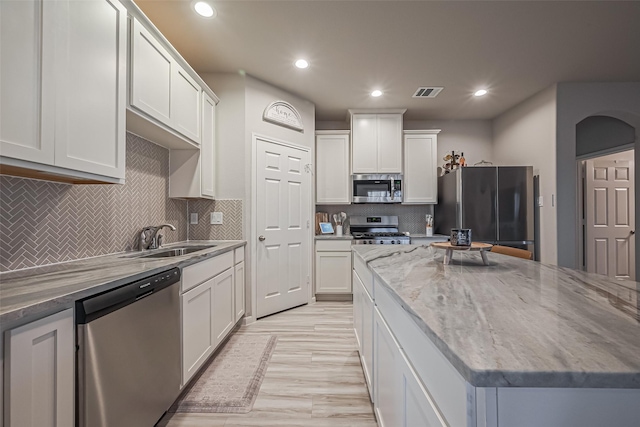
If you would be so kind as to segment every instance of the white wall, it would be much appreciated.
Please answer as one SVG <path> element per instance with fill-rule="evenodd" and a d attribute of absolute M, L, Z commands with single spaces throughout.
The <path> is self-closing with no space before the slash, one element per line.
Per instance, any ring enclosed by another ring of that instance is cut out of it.
<path fill-rule="evenodd" d="M 442 130 L 438 135 L 438 165 L 440 166 L 445 163 L 443 157 L 449 152 L 453 150 L 463 152 L 466 161 L 469 166 L 482 160 L 489 161 L 493 161 L 492 128 L 491 120 L 431 120 L 409 121 L 405 120 L 403 124 L 405 130 L 441 129 Z"/>
<path fill-rule="evenodd" d="M 540 238 L 539 245 L 541 262 L 557 264 L 557 232 L 556 207 L 552 205 L 552 198 L 556 193 L 556 86 L 554 85 L 528 99 L 499 116 L 493 120 L 493 156 L 495 164 L 519 166 L 531 165 L 534 169 L 534 175 L 540 175 L 540 194 L 543 198 L 543 205 L 540 209 Z"/>
<path fill-rule="evenodd" d="M 276 139 L 311 148 L 312 159 L 315 147 L 315 104 L 247 75 L 228 73 L 200 74 L 203 79 L 220 98 L 220 102 L 217 107 L 216 173 L 217 183 L 217 199 L 243 199 L 243 236 L 247 240 L 246 257 L 247 274 L 246 279 L 246 304 L 247 316 L 253 315 L 254 301 L 252 293 L 252 256 L 255 237 L 251 235 L 252 196 L 252 146 L 254 133 Z M 295 107 L 302 117 L 305 132 L 299 132 L 267 122 L 262 119 L 265 108 L 273 102 L 279 100 L 286 101 Z"/>
<path fill-rule="evenodd" d="M 640 126 L 640 82 L 631 82 L 627 83 L 558 83 L 557 88 L 557 141 L 556 152 L 557 160 L 558 228 L 558 265 L 574 268 L 579 265 L 579 256 L 576 225 L 578 220 L 577 193 L 576 130 L 576 124 L 587 117 L 595 115 L 606 115 L 620 119 L 636 128 L 635 153 L 635 164 L 640 164 L 640 141 L 638 137 Z M 640 211 L 640 199 L 638 195 L 640 174 L 636 174 L 636 212 Z M 640 239 L 636 238 L 636 267 L 640 269 Z"/>
<path fill-rule="evenodd" d="M 247 153 L 245 145 L 245 77 L 238 74 L 201 74 L 203 79 L 220 99 L 216 113 L 216 163 L 215 167 L 216 179 L 216 198 L 223 199 L 245 199 L 245 193 L 246 175 L 244 166 Z"/>

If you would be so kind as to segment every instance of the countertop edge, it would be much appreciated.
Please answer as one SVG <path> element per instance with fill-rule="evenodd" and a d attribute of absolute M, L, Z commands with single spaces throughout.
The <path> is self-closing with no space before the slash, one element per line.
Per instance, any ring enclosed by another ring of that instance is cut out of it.
<path fill-rule="evenodd" d="M 105 282 L 95 284 L 85 288 L 66 293 L 0 314 L 0 323 L 2 331 L 8 330 L 73 307 L 77 300 L 116 288 L 130 282 L 136 281 L 166 270 L 177 267 L 181 269 L 224 253 L 246 246 L 247 241 L 241 241 L 218 241 L 222 247 L 215 247 L 208 249 L 203 253 L 195 253 L 181 256 L 171 260 L 161 266 L 157 266 L 131 275 L 127 275 Z M 193 245 L 204 241 L 188 241 L 169 244 L 162 247 L 167 249 L 182 245 Z M 124 254 L 106 255 L 107 256 L 117 256 L 121 258 L 129 257 L 133 260 L 140 258 L 133 252 Z"/>
<path fill-rule="evenodd" d="M 418 327 L 431 341 L 458 372 L 466 382 L 475 387 L 502 387 L 525 388 L 587 388 L 610 389 L 640 389 L 640 374 L 587 372 L 582 371 L 576 372 L 569 371 L 565 372 L 529 372 L 500 370 L 478 370 L 467 365 L 427 324 L 421 317 L 416 314 L 402 298 L 370 264 L 375 259 L 368 261 L 357 251 L 352 251 L 364 262 L 375 277 L 390 293 L 392 297 L 412 319 Z"/>

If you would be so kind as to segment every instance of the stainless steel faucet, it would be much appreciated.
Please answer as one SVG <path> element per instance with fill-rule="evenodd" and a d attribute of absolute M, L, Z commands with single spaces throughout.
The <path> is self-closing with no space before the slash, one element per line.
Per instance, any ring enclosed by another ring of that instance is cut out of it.
<path fill-rule="evenodd" d="M 168 224 L 163 224 L 159 226 L 148 226 L 142 229 L 140 236 L 139 243 L 139 250 L 155 249 L 159 248 L 162 244 L 162 237 L 164 236 L 157 234 L 161 229 L 166 227 L 174 231 L 176 230 L 175 226 Z"/>

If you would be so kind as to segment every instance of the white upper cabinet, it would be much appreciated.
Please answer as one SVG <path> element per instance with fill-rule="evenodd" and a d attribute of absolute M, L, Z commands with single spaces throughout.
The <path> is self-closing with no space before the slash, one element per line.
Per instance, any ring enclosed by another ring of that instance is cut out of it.
<path fill-rule="evenodd" d="M 56 2 L 56 23 L 57 35 L 55 65 L 57 81 L 56 92 L 65 96 L 56 96 L 55 165 L 76 170 L 125 179 L 125 119 L 126 93 L 127 11 L 117 0 L 85 1 L 67 0 Z"/>
<path fill-rule="evenodd" d="M 441 131 L 438 129 L 433 130 L 404 131 L 404 184 L 403 195 L 405 204 L 433 204 L 437 203 L 437 134 Z"/>
<path fill-rule="evenodd" d="M 51 15 L 55 3 L 40 1 L 0 1 L 0 106 L 0 154 L 4 156 L 53 165 L 54 159 L 54 84 L 53 61 L 54 43 L 52 19 L 45 20 L 43 14 Z"/>
<path fill-rule="evenodd" d="M 382 173 L 402 173 L 402 114 L 378 114 L 377 117 L 377 172 Z"/>
<path fill-rule="evenodd" d="M 402 119 L 404 110 L 397 110 L 397 112 L 381 113 L 362 113 L 351 110 L 352 146 L 352 174 L 402 173 Z"/>
<path fill-rule="evenodd" d="M 125 139 L 127 11 L 118 0 L 80 1 L 62 0 L 57 2 L 26 0 L 17 2 L 0 2 L 0 51 L 2 55 L 0 81 L 2 97 L 0 109 L 0 143 L 3 171 L 22 176 L 33 176 L 36 170 L 39 177 L 70 182 L 94 181 L 105 182 L 123 182 L 125 174 Z"/>
<path fill-rule="evenodd" d="M 200 152 L 201 156 L 201 193 L 202 197 L 215 198 L 215 158 L 216 114 L 216 104 L 215 100 L 205 93 L 203 93 L 202 108 L 202 140 Z"/>
<path fill-rule="evenodd" d="M 130 102 L 131 106 L 136 108 L 168 126 L 171 122 L 171 105 L 172 57 L 151 32 L 146 29 L 137 19 L 132 19 L 131 44 L 132 58 L 130 79 L 131 83 L 131 95 Z"/>
<path fill-rule="evenodd" d="M 188 75 L 186 71 L 176 64 L 172 73 L 171 96 L 171 113 L 175 129 L 196 143 L 200 143 L 200 120 L 201 116 L 200 109 L 201 100 L 200 97 L 201 89 L 194 79 Z"/>
<path fill-rule="evenodd" d="M 316 204 L 350 204 L 350 193 L 349 188 L 350 178 L 349 131 L 316 131 Z"/>
<path fill-rule="evenodd" d="M 187 150 L 170 150 L 170 177 L 169 198 L 196 198 L 215 199 L 215 147 L 216 101 L 206 93 L 203 93 L 202 102 L 202 142 L 199 150 L 195 149 Z"/>
<path fill-rule="evenodd" d="M 354 114 L 352 117 L 352 172 L 355 174 L 365 174 L 376 173 L 378 168 L 377 161 L 378 157 L 377 152 L 377 115 L 373 114 Z"/>
<path fill-rule="evenodd" d="M 127 115 L 127 128 L 133 132 L 171 149 L 182 149 L 197 148 L 202 139 L 202 94 L 209 91 L 206 86 L 161 34 L 133 3 L 127 3 L 133 16 L 131 28 L 131 61 L 129 111 Z"/>

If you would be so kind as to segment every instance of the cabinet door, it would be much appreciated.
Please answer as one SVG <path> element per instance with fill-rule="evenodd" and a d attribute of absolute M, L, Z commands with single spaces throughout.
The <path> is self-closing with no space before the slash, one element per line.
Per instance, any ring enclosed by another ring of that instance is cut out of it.
<path fill-rule="evenodd" d="M 55 2 L 56 14 L 56 50 L 55 71 L 56 77 L 55 166 L 122 179 L 125 179 L 125 139 L 127 23 L 127 10 L 118 0 L 82 1 L 66 0 Z"/>
<path fill-rule="evenodd" d="M 401 421 L 399 425 L 402 427 L 412 427 L 416 426 L 427 427 L 444 427 L 448 426 L 444 419 L 439 413 L 435 404 L 430 395 L 411 366 L 403 351 L 400 351 L 399 364 L 399 372 L 401 376 L 400 391 L 399 395 L 400 403 L 400 413 Z"/>
<path fill-rule="evenodd" d="M 73 426 L 75 421 L 74 401 L 75 397 L 74 382 L 74 335 L 73 310 L 70 309 L 6 332 L 7 351 L 7 357 L 5 361 L 7 373 L 5 416 L 9 427 L 36 427 Z"/>
<path fill-rule="evenodd" d="M 372 298 L 363 286 L 361 295 L 362 303 L 362 326 L 361 347 L 362 345 L 361 359 L 365 378 L 368 388 L 371 400 L 373 401 L 374 397 L 373 390 L 373 382 L 374 378 L 373 365 L 374 357 L 373 353 L 374 331 L 373 322 L 374 324 L 374 304 Z"/>
<path fill-rule="evenodd" d="M 202 137 L 200 151 L 200 164 L 201 192 L 202 196 L 210 197 L 211 198 L 215 197 L 215 137 L 216 115 L 216 106 L 215 102 L 210 96 L 203 92 L 202 107 Z"/>
<path fill-rule="evenodd" d="M 241 319 L 245 312 L 245 265 L 244 260 L 235 266 L 235 297 L 234 301 L 235 307 L 235 322 Z"/>
<path fill-rule="evenodd" d="M 361 341 L 363 323 L 362 322 L 362 316 L 363 310 L 362 303 L 362 291 L 363 285 L 358 275 L 354 269 L 352 273 L 353 295 L 353 313 L 354 333 L 360 355 L 362 355 L 362 339 Z"/>
<path fill-rule="evenodd" d="M 378 172 L 378 166 L 377 143 L 378 135 L 377 116 L 374 114 L 354 114 L 352 117 L 352 174 L 368 174 Z"/>
<path fill-rule="evenodd" d="M 402 173 L 402 114 L 377 114 L 377 173 Z"/>
<path fill-rule="evenodd" d="M 130 104 L 134 107 L 166 125 L 171 126 L 171 87 L 174 61 L 170 55 L 148 30 L 137 20 L 133 19 L 132 25 L 131 92 Z"/>
<path fill-rule="evenodd" d="M 349 134 L 338 134 L 332 135 L 326 134 L 316 135 L 316 203 L 321 204 L 350 204 L 350 177 Z"/>
<path fill-rule="evenodd" d="M 403 193 L 404 203 L 417 204 L 429 203 L 433 204 L 437 203 L 437 135 L 430 135 L 406 134 L 404 140 L 405 159 L 404 170 L 404 184 Z"/>
<path fill-rule="evenodd" d="M 401 406 L 398 398 L 400 389 L 399 385 L 400 373 L 398 368 L 400 355 L 400 349 L 396 341 L 376 306 L 374 309 L 374 353 L 373 358 L 374 368 L 373 372 L 374 408 L 378 422 L 381 427 L 394 427 L 398 425 L 401 418 L 400 410 Z"/>
<path fill-rule="evenodd" d="M 351 273 L 352 269 L 351 260 L 351 252 L 328 252 L 316 251 L 316 294 L 323 293 L 337 294 L 344 293 L 346 294 L 351 293 Z"/>
<path fill-rule="evenodd" d="M 182 358 L 183 362 L 182 371 L 183 385 L 187 383 L 194 374 L 212 353 L 215 347 L 212 316 L 213 310 L 213 293 L 214 279 L 211 279 L 190 290 L 182 295 Z"/>
<path fill-rule="evenodd" d="M 197 143 L 200 144 L 201 140 L 200 136 L 201 132 L 200 119 L 201 121 L 201 88 L 198 84 L 184 69 L 174 62 L 171 79 L 171 92 L 170 113 L 172 120 L 172 127 L 183 135 Z"/>
<path fill-rule="evenodd" d="M 235 289 L 234 276 L 234 267 L 229 269 L 213 278 L 213 290 L 214 294 L 213 299 L 213 324 L 214 342 L 216 346 L 224 339 L 234 326 L 235 322 L 234 289 Z"/>
<path fill-rule="evenodd" d="M 52 13 L 54 3 L 41 0 L 0 1 L 0 107 L 0 155 L 9 157 L 52 165 L 54 161 L 54 96 L 55 91 L 53 77 L 54 42 L 53 31 L 55 27 L 52 19 L 44 19 Z"/>

